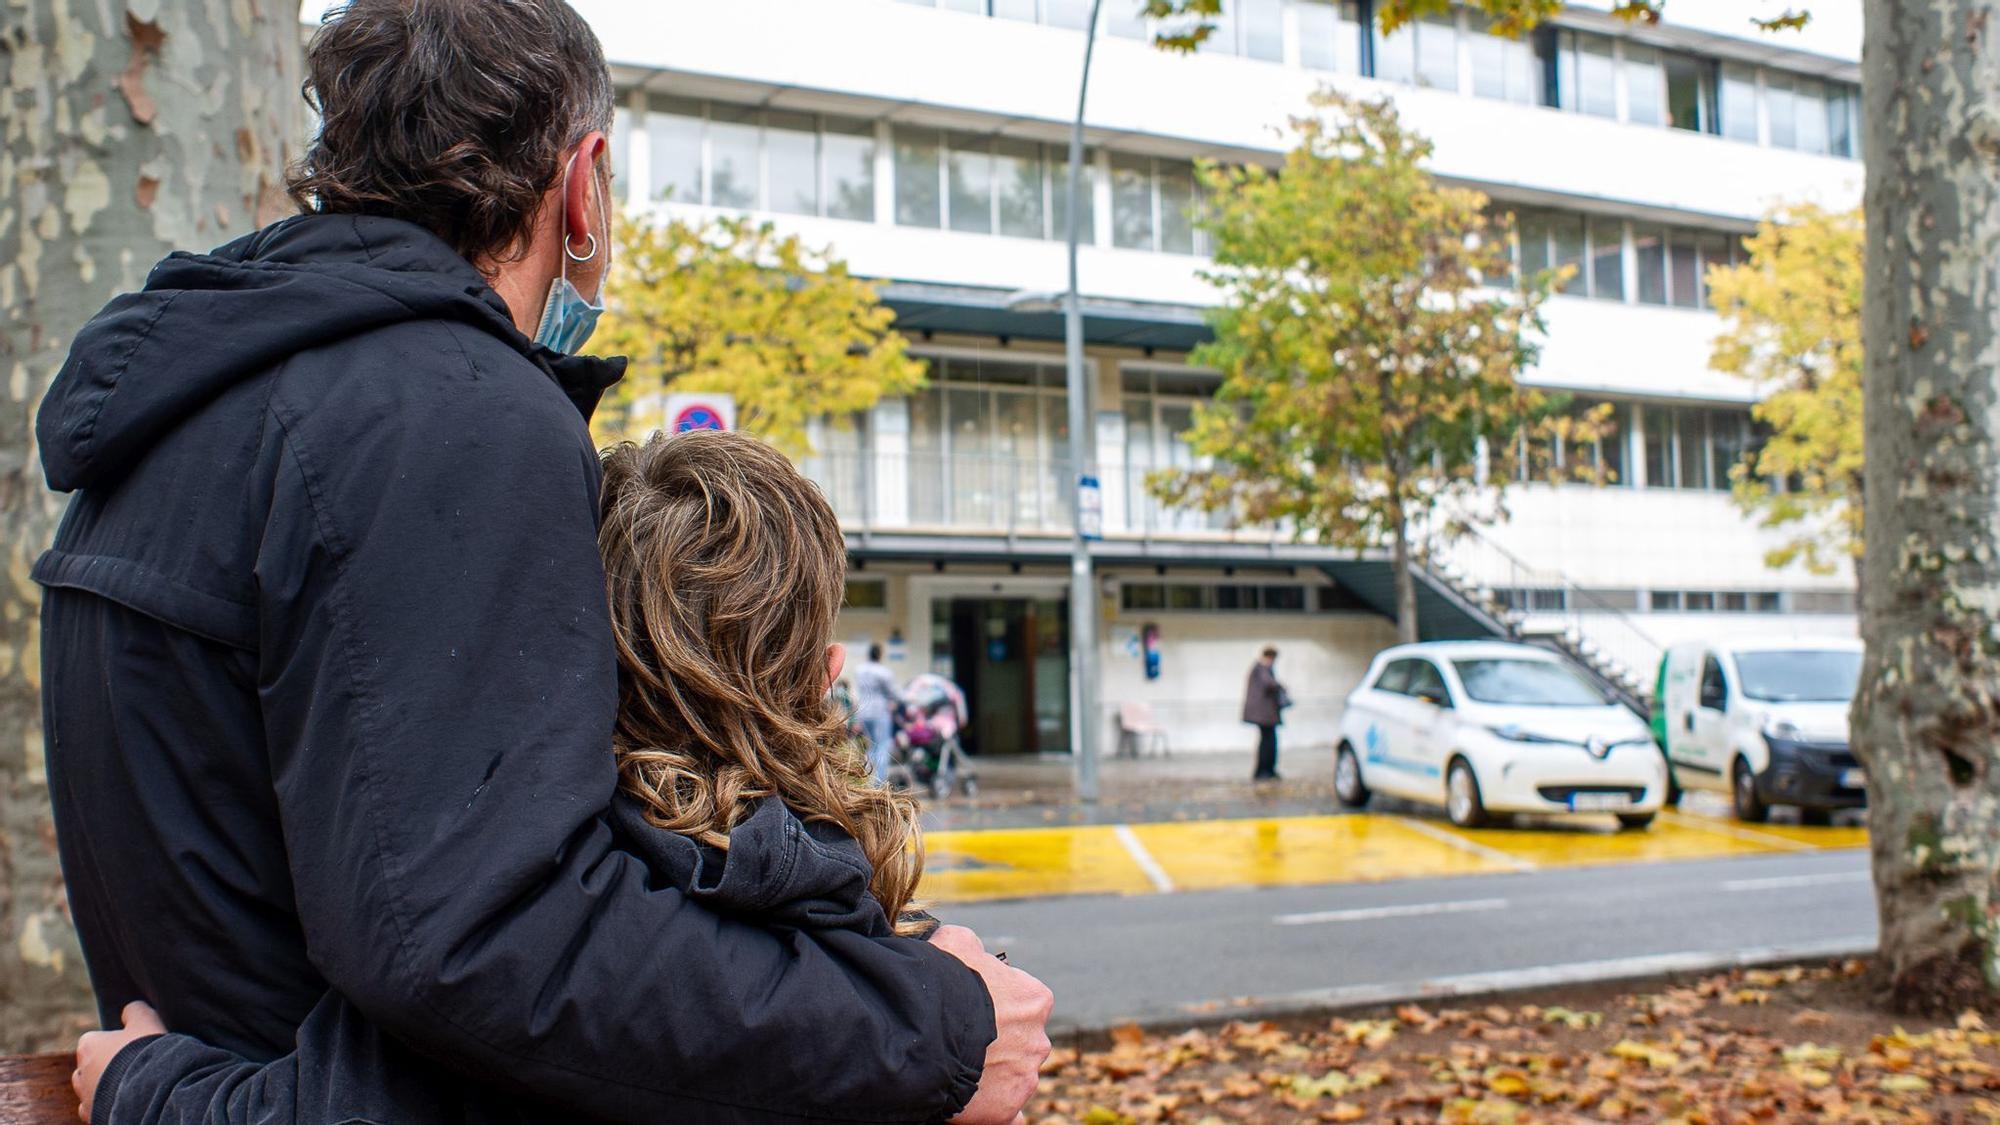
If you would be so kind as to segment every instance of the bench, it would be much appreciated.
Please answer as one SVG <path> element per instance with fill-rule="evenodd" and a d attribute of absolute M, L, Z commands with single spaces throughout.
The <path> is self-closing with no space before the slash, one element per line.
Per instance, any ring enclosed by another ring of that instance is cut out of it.
<path fill-rule="evenodd" d="M 76 1125 L 78 1105 L 70 1085 L 70 1077 L 75 1065 L 74 1056 L 66 1052 L 22 1056 L 0 1056 L 0 1121 L 10 1125 Z"/>
<path fill-rule="evenodd" d="M 1120 704 L 1118 712 L 1119 742 L 1116 754 L 1120 757 L 1142 757 L 1149 747 L 1164 757 L 1170 754 L 1167 728 L 1156 720 L 1149 706 L 1142 702 L 1128 701 Z"/>

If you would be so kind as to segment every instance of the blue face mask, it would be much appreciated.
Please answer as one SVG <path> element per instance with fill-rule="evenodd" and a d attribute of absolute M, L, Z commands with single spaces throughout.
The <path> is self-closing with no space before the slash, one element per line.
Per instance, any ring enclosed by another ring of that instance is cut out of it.
<path fill-rule="evenodd" d="M 596 235 L 587 233 L 587 251 L 580 255 L 573 252 L 566 234 L 563 240 L 561 273 L 551 284 L 539 325 L 534 337 L 536 343 L 564 355 L 575 354 L 589 339 L 603 310 L 601 281 L 599 302 L 594 304 L 586 300 L 567 276 L 567 265 L 572 261 L 581 263 L 593 260 L 600 248 Z M 566 169 L 564 196 L 566 201 L 568 176 Z M 566 208 L 564 226 L 566 230 Z"/>

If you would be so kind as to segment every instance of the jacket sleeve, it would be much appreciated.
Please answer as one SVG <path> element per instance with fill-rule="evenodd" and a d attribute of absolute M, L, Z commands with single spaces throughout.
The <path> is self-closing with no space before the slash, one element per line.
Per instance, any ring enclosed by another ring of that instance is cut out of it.
<path fill-rule="evenodd" d="M 262 621 L 260 685 L 266 733 L 307 949 L 332 986 L 390 1034 L 452 1067 L 616 1121 L 735 1119 L 728 1111 L 808 1114 L 852 1121 L 930 1120 L 955 1113 L 974 1093 L 995 1023 L 983 982 L 957 960 L 917 940 L 764 929 L 718 916 L 651 880 L 643 863 L 619 846 L 606 818 L 617 783 L 611 744 L 617 681 L 596 531 L 597 460 L 579 416 L 553 389 L 496 401 L 482 380 L 463 380 L 421 404 L 346 405 L 361 422 L 330 433 L 312 412 L 272 399 L 277 480 L 258 561 Z"/>

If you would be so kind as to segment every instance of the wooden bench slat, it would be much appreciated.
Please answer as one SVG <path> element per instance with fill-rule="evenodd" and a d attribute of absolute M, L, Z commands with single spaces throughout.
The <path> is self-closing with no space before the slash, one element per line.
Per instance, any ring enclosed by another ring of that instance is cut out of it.
<path fill-rule="evenodd" d="M 75 1066 L 74 1056 L 68 1053 L 0 1057 L 0 1125 L 76 1125 L 78 1105 L 70 1085 L 70 1076 Z"/>

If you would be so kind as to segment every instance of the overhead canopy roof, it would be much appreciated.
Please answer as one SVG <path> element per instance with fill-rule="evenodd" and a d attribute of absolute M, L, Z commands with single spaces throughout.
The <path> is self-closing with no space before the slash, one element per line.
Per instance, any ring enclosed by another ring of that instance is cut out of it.
<path fill-rule="evenodd" d="M 923 331 L 1061 341 L 1065 334 L 1060 293 L 1023 293 L 1005 290 L 890 282 L 880 286 L 881 299 L 897 313 L 897 328 L 906 333 Z M 1084 337 L 1087 343 L 1183 352 L 1209 340 L 1212 335 L 1199 308 L 1098 298 L 1082 297 Z"/>

